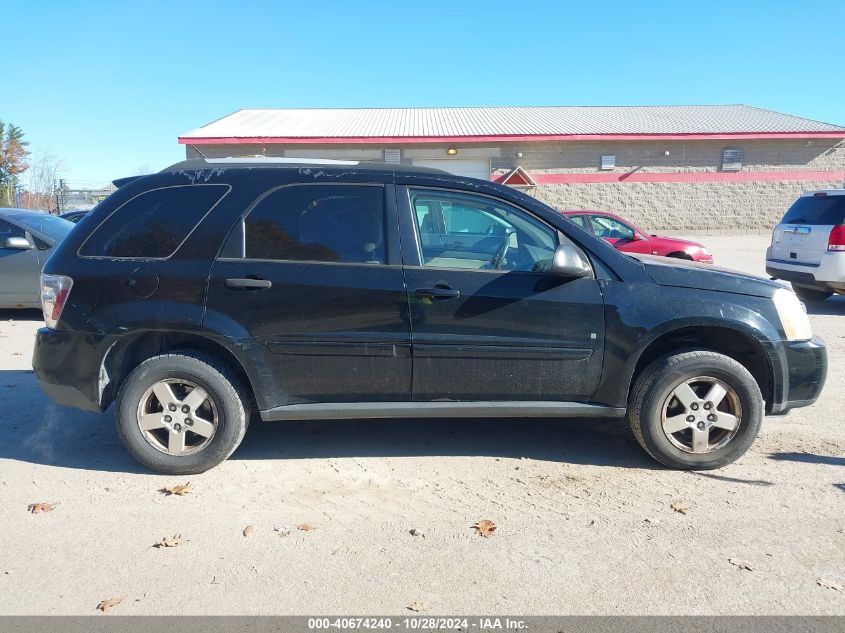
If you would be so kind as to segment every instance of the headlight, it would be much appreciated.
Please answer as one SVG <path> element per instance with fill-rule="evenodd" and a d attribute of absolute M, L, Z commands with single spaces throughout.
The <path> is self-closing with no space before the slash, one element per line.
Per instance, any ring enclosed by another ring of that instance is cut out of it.
<path fill-rule="evenodd" d="M 775 291 L 773 299 L 777 312 L 786 335 L 787 340 L 793 341 L 808 340 L 812 338 L 812 331 L 810 321 L 804 306 L 793 291 L 781 287 Z"/>

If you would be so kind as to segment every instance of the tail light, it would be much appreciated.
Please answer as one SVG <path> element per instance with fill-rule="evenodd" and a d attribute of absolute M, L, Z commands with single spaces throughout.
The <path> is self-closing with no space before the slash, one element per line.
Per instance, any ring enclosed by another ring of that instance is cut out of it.
<path fill-rule="evenodd" d="M 845 251 L 845 224 L 839 224 L 841 225 L 834 226 L 830 234 L 827 251 Z"/>
<path fill-rule="evenodd" d="M 44 319 L 46 326 L 54 330 L 60 318 L 73 284 L 72 278 L 65 276 L 59 275 L 41 274 L 41 299 Z"/>

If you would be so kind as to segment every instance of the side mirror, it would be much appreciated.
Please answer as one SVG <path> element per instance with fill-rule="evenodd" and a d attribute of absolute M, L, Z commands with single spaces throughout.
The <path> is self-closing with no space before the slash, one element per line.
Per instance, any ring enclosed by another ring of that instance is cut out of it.
<path fill-rule="evenodd" d="M 26 238 L 20 237 L 7 237 L 3 245 L 5 249 L 22 250 L 28 250 L 32 249 L 32 245 L 30 243 Z"/>
<path fill-rule="evenodd" d="M 592 273 L 592 269 L 589 263 L 579 251 L 571 245 L 567 244 L 562 244 L 557 247 L 554 254 L 551 268 L 551 272 L 564 277 L 577 278 L 589 277 Z"/>

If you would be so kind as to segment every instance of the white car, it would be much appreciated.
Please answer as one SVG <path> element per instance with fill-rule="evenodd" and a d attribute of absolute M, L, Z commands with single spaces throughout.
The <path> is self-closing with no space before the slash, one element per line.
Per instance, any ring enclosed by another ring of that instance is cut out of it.
<path fill-rule="evenodd" d="M 772 242 L 766 253 L 766 271 L 773 278 L 791 282 L 797 295 L 805 301 L 823 301 L 835 293 L 845 294 L 845 189 L 805 192 L 789 209 L 774 230 Z"/>

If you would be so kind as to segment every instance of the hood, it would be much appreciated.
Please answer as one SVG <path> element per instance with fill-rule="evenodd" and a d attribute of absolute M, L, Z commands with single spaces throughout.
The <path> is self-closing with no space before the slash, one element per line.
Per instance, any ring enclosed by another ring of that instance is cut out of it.
<path fill-rule="evenodd" d="M 678 259 L 636 254 L 632 256 L 643 263 L 646 272 L 658 285 L 680 287 L 715 291 L 771 298 L 776 289 L 784 287 L 781 283 L 761 277 L 711 265 Z"/>
<path fill-rule="evenodd" d="M 662 242 L 666 242 L 686 246 L 693 246 L 701 248 L 706 248 L 703 244 L 690 240 L 663 236 L 659 235 L 653 235 L 650 237 L 654 237 L 658 239 Z"/>

